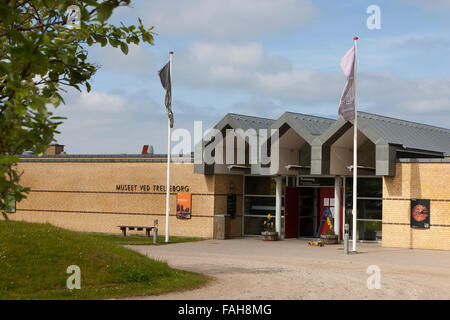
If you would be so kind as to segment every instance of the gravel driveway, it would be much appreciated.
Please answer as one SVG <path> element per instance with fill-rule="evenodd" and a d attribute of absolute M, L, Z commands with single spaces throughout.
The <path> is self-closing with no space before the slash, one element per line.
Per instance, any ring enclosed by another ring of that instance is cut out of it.
<path fill-rule="evenodd" d="M 172 267 L 210 275 L 214 280 L 204 287 L 190 291 L 171 293 L 159 296 L 139 297 L 135 299 L 192 299 L 196 300 L 207 299 L 311 299 L 450 299 L 450 251 L 384 248 L 377 244 L 358 244 L 358 254 L 344 255 L 342 245 L 332 245 L 324 247 L 309 247 L 306 240 L 288 240 L 273 242 L 262 241 L 255 238 L 243 238 L 245 239 L 214 240 L 155 246 L 127 246 L 152 258 L 165 261 Z M 367 280 L 371 275 L 365 272 L 370 265 L 378 266 L 381 273 L 381 288 L 369 290 L 367 286 Z"/>

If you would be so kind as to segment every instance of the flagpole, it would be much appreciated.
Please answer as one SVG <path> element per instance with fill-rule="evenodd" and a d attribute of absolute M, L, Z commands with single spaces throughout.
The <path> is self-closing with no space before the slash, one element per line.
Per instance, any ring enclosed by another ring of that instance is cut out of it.
<path fill-rule="evenodd" d="M 357 71 L 356 66 L 357 43 L 358 37 L 354 37 L 355 56 L 354 63 L 354 83 L 355 111 L 354 128 L 353 151 L 353 208 L 352 212 L 353 216 L 353 223 L 352 230 L 353 236 L 352 247 L 352 251 L 356 253 L 356 244 L 357 222 L 357 105 L 356 82 L 356 77 Z"/>
<path fill-rule="evenodd" d="M 169 241 L 169 224 L 170 202 L 170 173 L 171 151 L 171 121 L 169 117 L 168 122 L 168 141 L 167 164 L 167 174 L 166 197 L 166 223 L 165 238 L 165 242 L 168 243 Z M 169 62 L 170 70 L 170 74 L 171 96 L 171 104 L 172 102 L 172 92 L 173 94 L 172 85 L 172 59 L 173 53 L 174 52 L 170 51 L 170 58 Z"/>

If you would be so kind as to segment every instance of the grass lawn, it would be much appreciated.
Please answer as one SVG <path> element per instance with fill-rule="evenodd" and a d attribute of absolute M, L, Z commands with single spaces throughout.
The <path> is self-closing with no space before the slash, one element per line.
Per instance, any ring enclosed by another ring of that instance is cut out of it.
<path fill-rule="evenodd" d="M 133 236 L 124 238 L 118 235 L 110 235 L 76 232 L 58 228 L 49 224 L 42 224 L 13 221 L 0 221 L 0 299 L 97 299 L 159 294 L 174 291 L 192 289 L 204 284 L 209 280 L 206 276 L 170 268 L 165 262 L 152 260 L 138 253 L 120 246 L 120 244 L 148 244 L 152 242 L 152 238 Z M 67 279 L 70 275 L 65 272 L 70 265 L 76 265 L 80 267 L 81 273 L 81 290 L 69 290 L 66 286 Z M 173 242 L 185 240 L 183 238 L 172 238 Z M 196 239 L 185 239 L 191 242 Z"/>

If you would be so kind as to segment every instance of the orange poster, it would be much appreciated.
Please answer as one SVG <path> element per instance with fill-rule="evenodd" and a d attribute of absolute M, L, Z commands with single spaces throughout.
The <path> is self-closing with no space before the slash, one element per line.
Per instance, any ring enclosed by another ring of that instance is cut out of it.
<path fill-rule="evenodd" d="M 177 193 L 177 218 L 182 219 L 190 219 L 191 217 L 191 193 Z"/>

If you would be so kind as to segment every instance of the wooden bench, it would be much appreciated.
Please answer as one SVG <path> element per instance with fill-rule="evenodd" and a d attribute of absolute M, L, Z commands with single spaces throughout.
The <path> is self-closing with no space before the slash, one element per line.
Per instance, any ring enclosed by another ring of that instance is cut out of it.
<path fill-rule="evenodd" d="M 126 236 L 126 230 L 135 230 L 141 231 L 145 229 L 146 235 L 148 237 L 150 237 L 150 231 L 156 227 L 142 226 L 133 226 L 125 225 L 121 225 L 119 226 L 118 226 L 122 232 L 124 237 Z"/>

